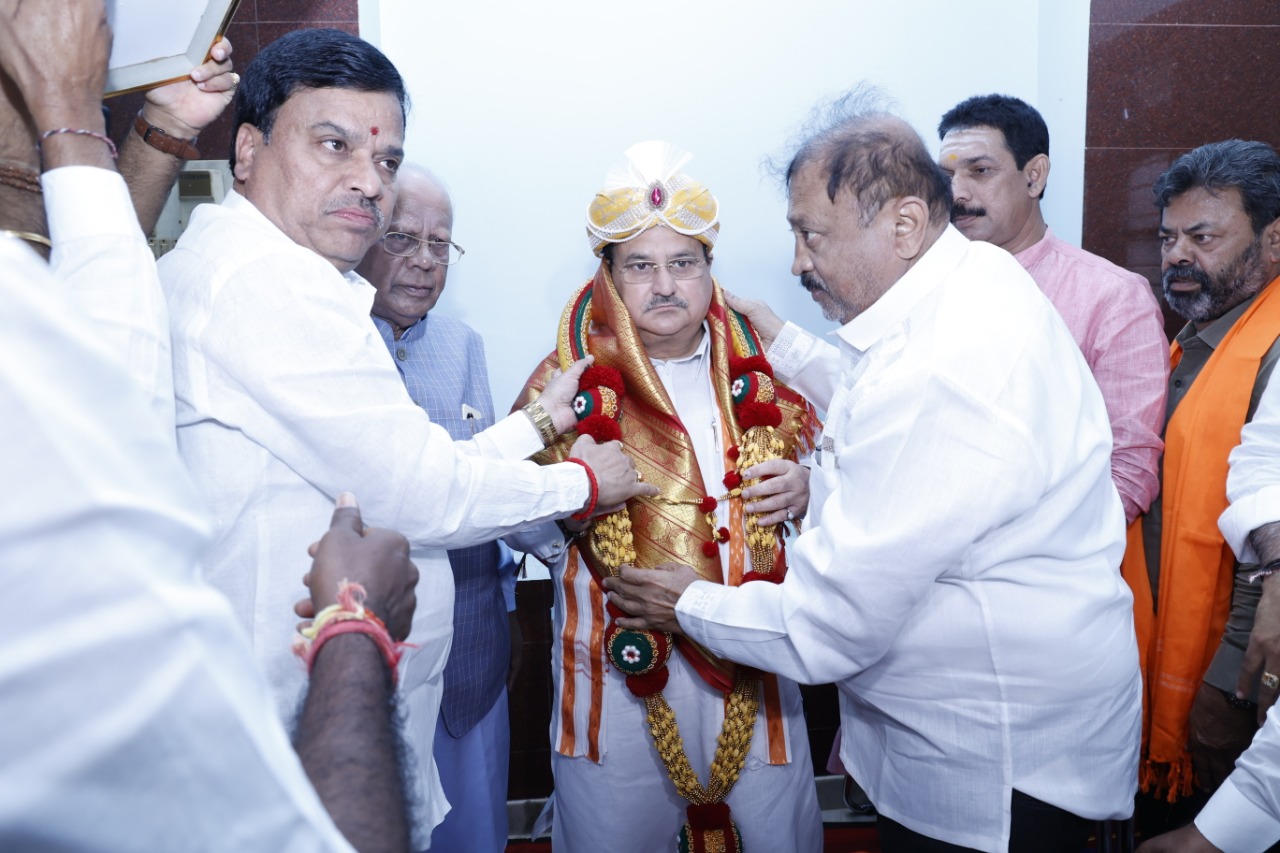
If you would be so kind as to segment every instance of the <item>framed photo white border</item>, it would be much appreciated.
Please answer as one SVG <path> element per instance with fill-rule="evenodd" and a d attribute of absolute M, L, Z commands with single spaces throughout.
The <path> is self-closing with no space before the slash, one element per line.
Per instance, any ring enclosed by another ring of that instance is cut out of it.
<path fill-rule="evenodd" d="M 206 60 L 213 45 L 226 29 L 241 0 L 206 0 L 204 11 L 188 45 L 184 52 L 108 69 L 106 97 L 152 88 L 182 79 L 194 68 Z M 133 33 L 130 37 L 145 38 L 145 34 Z M 157 21 L 155 27 L 164 27 L 164 21 Z"/>

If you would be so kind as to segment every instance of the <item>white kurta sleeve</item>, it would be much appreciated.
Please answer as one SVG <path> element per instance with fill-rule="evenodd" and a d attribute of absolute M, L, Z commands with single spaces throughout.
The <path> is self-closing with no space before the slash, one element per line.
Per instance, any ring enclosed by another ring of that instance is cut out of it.
<path fill-rule="evenodd" d="M 1240 444 L 1233 449 L 1229 457 L 1230 468 L 1227 483 L 1227 494 L 1230 504 L 1219 519 L 1219 528 L 1241 562 L 1255 562 L 1258 558 L 1247 538 L 1252 531 L 1270 522 L 1280 521 L 1280 382 L 1271 382 L 1263 392 L 1253 419 L 1243 427 Z"/>
<path fill-rule="evenodd" d="M 111 350 L 122 355 L 132 376 L 149 396 L 152 408 L 171 433 L 174 416 L 172 368 L 168 316 L 152 253 L 142 233 L 126 185 L 117 172 L 85 166 L 70 166 L 46 171 L 41 178 L 53 250 L 50 267 L 64 289 L 92 325 L 95 335 Z"/>
<path fill-rule="evenodd" d="M 856 411 L 864 407 L 884 416 L 862 424 L 850 440 L 824 456 L 811 478 L 821 480 L 810 508 L 808 528 L 790 550 L 790 569 L 783 584 L 751 583 L 734 589 L 699 583 L 691 586 L 676 607 L 682 628 L 718 655 L 809 684 L 845 680 L 880 660 L 923 597 L 930 595 L 943 571 L 963 571 L 963 555 L 988 531 L 997 528 L 1036 501 L 1046 479 L 1033 438 L 942 378 L 921 372 L 910 380 L 881 384 L 858 401 Z"/>
<path fill-rule="evenodd" d="M 1225 853 L 1261 853 L 1280 840 L 1280 711 L 1273 705 L 1249 749 L 1237 760 L 1236 769 L 1195 819 L 1196 826 L 1206 838 Z"/>

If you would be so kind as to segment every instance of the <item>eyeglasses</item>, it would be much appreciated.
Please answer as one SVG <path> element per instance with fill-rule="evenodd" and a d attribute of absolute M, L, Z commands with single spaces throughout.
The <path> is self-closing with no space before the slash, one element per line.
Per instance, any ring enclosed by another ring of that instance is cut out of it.
<path fill-rule="evenodd" d="M 403 232 L 389 232 L 382 237 L 380 242 L 384 251 L 396 257 L 408 257 L 416 255 L 424 244 L 433 262 L 443 265 L 451 265 L 458 262 L 466 251 L 454 242 L 432 239 L 422 239 Z"/>
<path fill-rule="evenodd" d="M 647 284 L 655 279 L 659 268 L 665 268 L 673 279 L 692 279 L 700 276 L 707 265 L 706 259 L 690 257 L 673 259 L 662 263 L 643 261 L 630 262 L 621 266 L 621 277 L 626 283 L 637 284 Z"/>

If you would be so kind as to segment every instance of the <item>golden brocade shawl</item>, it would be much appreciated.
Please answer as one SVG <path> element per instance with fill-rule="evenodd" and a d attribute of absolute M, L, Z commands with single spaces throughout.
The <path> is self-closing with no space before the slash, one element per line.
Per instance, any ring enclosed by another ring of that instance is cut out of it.
<path fill-rule="evenodd" d="M 563 369 L 588 354 L 595 355 L 595 364 L 615 368 L 624 378 L 626 393 L 622 400 L 620 424 L 625 448 L 646 481 L 661 488 L 661 500 L 641 497 L 629 502 L 637 565 L 648 568 L 670 561 L 691 566 L 701 578 L 717 584 L 725 581 L 717 548 L 709 557 L 702 547 L 714 536 L 699 505 L 706 496 L 719 496 L 728 491 L 722 483 L 703 483 L 691 440 L 650 361 L 636 328 L 603 263 L 593 279 L 580 287 L 567 304 L 558 327 L 557 351 L 547 357 L 532 374 L 513 410 L 538 397 L 556 369 Z M 713 278 L 713 296 L 706 318 L 709 330 L 712 383 L 726 433 L 722 439 L 725 449 L 738 445 L 743 433 L 735 417 L 729 372 L 729 355 L 749 356 L 762 354 L 758 337 L 744 316 L 728 308 L 720 288 Z M 784 439 L 789 459 L 808 449 L 819 426 L 815 411 L 802 397 L 778 383 L 776 401 L 784 417 L 776 432 Z M 718 658 L 688 638 L 679 637 L 676 645 L 707 683 L 728 694 L 736 679 L 734 665 Z M 566 459 L 577 433 L 568 433 L 534 459 L 546 463 Z M 577 540 L 580 552 L 597 581 L 606 575 L 589 537 Z M 731 528 L 741 530 L 742 498 L 730 499 Z M 743 560 L 730 558 L 729 585 L 741 583 Z M 742 536 L 734 536 L 730 547 L 742 548 Z M 734 471 L 734 463 L 726 460 L 725 471 Z"/>

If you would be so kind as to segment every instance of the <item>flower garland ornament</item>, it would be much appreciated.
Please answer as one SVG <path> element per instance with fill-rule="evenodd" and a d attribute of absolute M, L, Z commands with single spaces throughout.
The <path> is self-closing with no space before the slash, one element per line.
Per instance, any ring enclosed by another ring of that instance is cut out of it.
<path fill-rule="evenodd" d="M 621 628 L 615 620 L 623 614 L 611 604 L 606 607 L 612 618 L 606 630 L 605 649 L 611 665 L 624 675 L 628 689 L 645 702 L 649 727 L 656 748 L 678 793 L 691 803 L 677 844 L 680 851 L 722 850 L 742 853 L 742 838 L 724 800 L 736 782 L 750 749 L 758 707 L 758 674 L 743 666 L 738 669 L 706 787 L 702 786 L 686 755 L 674 712 L 661 693 L 668 681 L 667 663 L 675 646 L 671 633 Z M 742 432 L 739 443 L 725 451 L 731 465 L 723 481 L 728 493 L 720 499 L 707 494 L 698 504 L 712 533 L 701 547 L 708 559 L 718 557 L 720 548 L 732 535 L 728 527 L 719 524 L 716 513 L 720 500 L 740 499 L 742 488 L 760 482 L 760 477 L 744 483 L 742 472 L 764 461 L 785 457 L 786 443 L 774 432 L 783 419 L 775 395 L 772 367 L 764 356 L 729 357 L 734 415 Z M 620 373 L 611 367 L 593 365 L 582 375 L 572 406 L 579 419 L 578 431 L 602 442 L 623 438 L 619 422 L 626 387 Z M 616 575 L 619 566 L 635 562 L 630 513 L 626 508 L 594 520 L 590 532 L 592 544 L 607 571 Z M 754 514 L 746 514 L 743 522 L 745 543 L 751 556 L 751 570 L 744 575 L 743 582 L 762 580 L 780 582 L 785 571 L 785 558 L 775 527 L 758 526 Z"/>
<path fill-rule="evenodd" d="M 739 667 L 706 786 L 702 786 L 687 757 L 674 712 L 662 694 L 669 677 L 668 663 L 675 643 L 671 633 L 621 628 L 615 620 L 624 614 L 611 604 L 606 605 L 611 619 L 605 634 L 605 647 L 610 663 L 625 676 L 627 688 L 645 702 L 648 722 L 654 744 L 678 793 L 690 803 L 678 841 L 678 849 L 702 853 L 713 850 L 742 853 L 741 834 L 729 816 L 729 807 L 723 801 L 736 782 L 750 749 L 758 707 L 758 673 Z M 612 368 L 594 365 L 582 374 L 572 408 L 579 417 L 578 432 L 602 441 L 621 439 L 619 420 L 625 387 L 620 373 Z M 636 561 L 629 512 L 625 508 L 594 520 L 590 530 L 593 545 L 610 573 L 616 576 L 619 566 Z M 717 530 L 717 541 L 728 541 L 728 529 Z M 716 499 L 707 497 L 702 504 L 714 511 Z"/>

